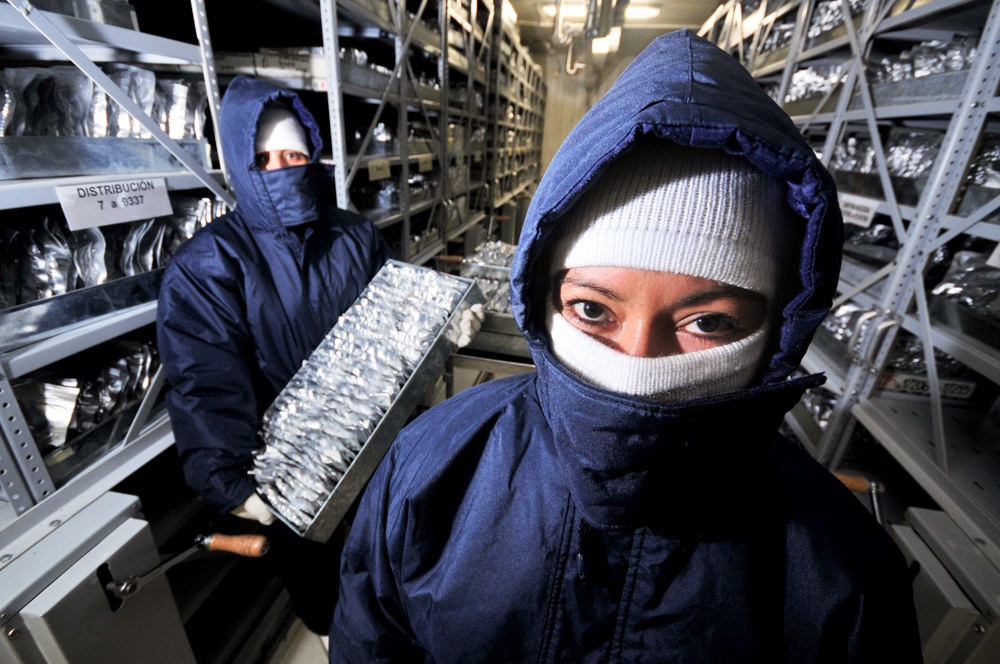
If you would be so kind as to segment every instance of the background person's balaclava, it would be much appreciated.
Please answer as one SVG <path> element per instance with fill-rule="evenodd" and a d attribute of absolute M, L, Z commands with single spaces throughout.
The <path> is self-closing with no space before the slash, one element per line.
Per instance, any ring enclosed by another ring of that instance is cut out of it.
<path fill-rule="evenodd" d="M 668 403 L 726 393 L 747 387 L 758 369 L 768 342 L 768 329 L 786 244 L 783 237 L 789 215 L 782 182 L 753 167 L 746 159 L 725 154 L 722 150 L 684 147 L 661 140 L 642 142 L 621 158 L 576 203 L 561 222 L 552 249 L 549 277 L 573 267 L 623 267 L 691 275 L 745 288 L 765 296 L 769 310 L 761 329 L 736 342 L 692 353 L 649 358 L 629 356 L 608 346 L 568 323 L 549 300 L 547 322 L 554 354 L 567 368 L 594 385 L 625 394 L 656 399 Z"/>
<path fill-rule="evenodd" d="M 283 107 L 272 105 L 266 107 L 262 112 L 258 121 L 258 129 L 255 142 L 255 154 L 277 150 L 293 150 L 303 153 L 309 159 L 311 153 L 304 128 L 295 113 Z"/>

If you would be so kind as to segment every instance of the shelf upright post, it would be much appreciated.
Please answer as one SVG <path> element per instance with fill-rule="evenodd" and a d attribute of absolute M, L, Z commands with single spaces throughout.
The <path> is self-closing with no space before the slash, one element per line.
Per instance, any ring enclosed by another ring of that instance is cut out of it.
<path fill-rule="evenodd" d="M 155 122 L 79 48 L 54 24 L 40 11 L 36 10 L 28 0 L 6 0 L 41 34 L 47 39 L 68 59 L 96 83 L 112 99 L 121 106 L 134 118 L 186 168 L 194 174 L 203 184 L 231 207 L 235 207 L 235 201 L 231 194 L 213 178 L 202 167 L 189 153 L 161 129 L 159 125 Z"/>
<path fill-rule="evenodd" d="M 347 162 L 339 61 L 339 42 L 337 32 L 338 18 L 335 0 L 320 0 L 321 19 L 325 61 L 327 70 L 327 98 L 331 135 L 331 146 L 334 171 L 334 179 L 337 208 L 348 210 L 351 205 L 346 174 Z"/>
<path fill-rule="evenodd" d="M 778 95 L 779 104 L 783 106 L 795 69 L 797 62 L 805 37 L 806 23 L 809 16 L 810 0 L 799 0 L 798 15 L 789 44 L 789 48 L 782 74 Z"/>
<path fill-rule="evenodd" d="M 993 66 L 1000 54 L 1000 3 L 994 3 L 985 22 L 975 60 L 968 74 L 957 112 L 946 132 L 938 155 L 919 203 L 905 243 L 896 260 L 900 267 L 888 279 L 880 304 L 882 311 L 896 317 L 904 315 L 916 295 L 924 347 L 929 366 L 933 365 L 934 359 L 927 307 L 922 281 L 930 253 L 935 246 L 943 218 L 952 208 L 961 190 L 962 182 L 988 117 L 988 104 L 1000 86 L 1000 68 Z M 894 327 L 882 339 L 876 338 L 878 349 L 873 349 L 871 366 L 864 371 L 851 369 L 846 382 L 845 397 L 839 401 L 824 435 L 821 452 L 832 459 L 834 468 L 842 458 L 848 444 L 852 408 L 858 399 L 870 395 L 874 388 L 878 372 L 888 357 L 896 331 Z M 934 397 L 937 385 L 932 387 L 932 431 L 940 465 L 947 473 L 947 462 L 940 399 Z"/>
<path fill-rule="evenodd" d="M 44 463 L 18 404 L 13 390 L 6 377 L 0 374 L 0 429 L 3 433 L 0 448 L 0 485 L 3 489 L 2 494 L 14 510 L 17 516 L 21 515 L 52 491 L 52 483 Z M 29 482 L 24 478 L 31 478 L 34 482 Z"/>
<path fill-rule="evenodd" d="M 221 148 L 221 140 L 219 119 L 220 93 L 214 59 L 214 50 L 212 46 L 205 5 L 205 0 L 191 0 L 195 27 L 201 53 L 203 78 L 208 96 L 208 105 L 212 120 L 216 146 L 219 146 L 216 152 L 227 188 L 231 190 L 231 182 L 225 160 L 225 156 Z"/>

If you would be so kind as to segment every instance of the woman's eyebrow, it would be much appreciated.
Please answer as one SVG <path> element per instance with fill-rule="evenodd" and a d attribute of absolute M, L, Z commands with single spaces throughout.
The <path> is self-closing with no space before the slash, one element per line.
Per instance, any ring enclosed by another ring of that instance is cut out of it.
<path fill-rule="evenodd" d="M 742 288 L 725 284 L 719 284 L 712 288 L 685 296 L 679 299 L 677 304 L 681 306 L 695 306 L 718 299 L 729 299 L 748 300 L 766 304 L 766 299 L 761 294 Z"/>
<path fill-rule="evenodd" d="M 623 297 L 616 292 L 582 278 L 565 276 L 559 281 L 560 285 L 567 284 L 576 287 L 591 290 L 613 301 L 622 301 Z"/>

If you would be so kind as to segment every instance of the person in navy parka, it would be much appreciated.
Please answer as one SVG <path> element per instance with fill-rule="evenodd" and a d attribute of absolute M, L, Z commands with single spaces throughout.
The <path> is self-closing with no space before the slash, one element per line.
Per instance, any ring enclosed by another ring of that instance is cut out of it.
<path fill-rule="evenodd" d="M 777 431 L 784 415 L 822 375 L 788 380 L 829 307 L 839 273 L 843 225 L 832 179 L 789 119 L 730 55 L 685 30 L 656 39 L 574 128 L 550 164 L 529 207 L 510 279 L 513 313 L 527 341 L 538 371 L 470 388 L 425 413 L 401 432 L 362 496 L 341 560 L 341 588 L 331 631 L 331 662 L 918 662 L 921 657 L 910 583 L 904 560 L 882 528 L 837 478 Z"/>
<path fill-rule="evenodd" d="M 389 257 L 388 248 L 374 225 L 364 217 L 333 207 L 328 197 L 332 182 L 330 168 L 317 161 L 323 144 L 317 122 L 296 94 L 251 78 L 237 77 L 227 89 L 219 112 L 222 145 L 238 207 L 200 230 L 176 253 L 167 267 L 159 295 L 157 323 L 158 347 L 171 387 L 166 400 L 186 479 L 211 508 L 262 522 L 271 544 L 268 556 L 290 593 L 294 609 L 311 630 L 326 637 L 336 595 L 337 576 L 328 561 L 339 554 L 339 545 L 325 546 L 301 539 L 273 517 L 255 493 L 253 479 L 247 475 L 263 412 Z"/>

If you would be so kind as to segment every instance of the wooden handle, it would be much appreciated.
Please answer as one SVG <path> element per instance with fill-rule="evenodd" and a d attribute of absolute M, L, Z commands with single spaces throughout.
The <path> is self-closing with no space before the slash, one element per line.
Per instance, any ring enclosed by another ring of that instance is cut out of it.
<path fill-rule="evenodd" d="M 871 490 L 871 485 L 868 479 L 863 476 L 836 472 L 834 474 L 850 491 L 858 493 L 867 493 Z"/>
<path fill-rule="evenodd" d="M 438 261 L 445 263 L 461 264 L 464 256 L 446 255 L 442 254 L 435 257 Z"/>
<path fill-rule="evenodd" d="M 223 551 L 246 557 L 261 557 L 267 553 L 269 546 L 266 536 L 260 535 L 233 535 L 214 534 L 204 536 L 201 543 L 207 549 L 211 551 Z"/>

